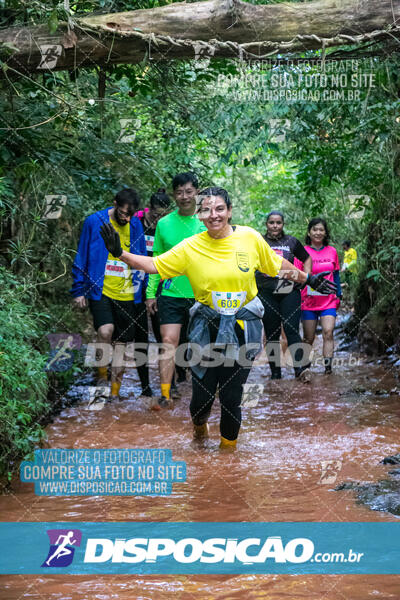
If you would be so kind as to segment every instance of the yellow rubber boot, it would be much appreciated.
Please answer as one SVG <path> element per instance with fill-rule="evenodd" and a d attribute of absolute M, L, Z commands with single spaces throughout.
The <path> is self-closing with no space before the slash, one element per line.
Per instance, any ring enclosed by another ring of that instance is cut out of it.
<path fill-rule="evenodd" d="M 98 373 L 98 380 L 101 381 L 107 381 L 108 379 L 108 371 L 107 367 L 99 367 L 97 371 Z"/>
<path fill-rule="evenodd" d="M 229 440 L 221 436 L 221 439 L 219 447 L 221 449 L 231 450 L 232 451 L 236 449 L 237 441 L 237 439 L 233 440 Z"/>
<path fill-rule="evenodd" d="M 111 385 L 111 396 L 116 397 L 118 398 L 121 385 L 121 383 L 119 382 L 112 382 Z"/>
<path fill-rule="evenodd" d="M 205 439 L 209 438 L 209 427 L 208 423 L 205 423 L 201 425 L 193 425 L 193 438 L 197 440 Z"/>

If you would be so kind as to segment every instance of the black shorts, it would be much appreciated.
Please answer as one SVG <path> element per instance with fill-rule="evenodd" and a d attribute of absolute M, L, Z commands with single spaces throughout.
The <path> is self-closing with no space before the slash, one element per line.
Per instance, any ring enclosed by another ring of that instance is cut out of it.
<path fill-rule="evenodd" d="M 171 324 L 179 324 L 187 326 L 189 319 L 189 311 L 195 302 L 194 298 L 184 298 L 165 296 L 161 295 L 157 300 L 157 303 L 160 325 Z"/>
<path fill-rule="evenodd" d="M 103 325 L 110 324 L 114 325 L 112 340 L 126 343 L 134 341 L 135 337 L 136 310 L 136 306 L 133 300 L 129 301 L 121 301 L 112 299 L 104 295 L 102 295 L 100 300 L 95 300 L 89 299 L 89 307 L 93 317 L 94 328 L 97 330 Z"/>

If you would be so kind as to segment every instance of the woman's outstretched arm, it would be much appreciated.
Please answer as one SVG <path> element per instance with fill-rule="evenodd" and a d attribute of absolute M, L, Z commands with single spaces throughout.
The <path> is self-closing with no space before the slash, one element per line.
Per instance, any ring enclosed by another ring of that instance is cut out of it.
<path fill-rule="evenodd" d="M 100 231 L 107 249 L 112 255 L 132 267 L 139 270 L 154 274 L 158 272 L 153 261 L 152 257 L 137 255 L 124 251 L 122 249 L 120 241 L 120 237 L 111 224 L 107 223 L 101 227 Z"/>
<path fill-rule="evenodd" d="M 123 251 L 121 256 L 118 258 L 130 266 L 136 269 L 142 270 L 147 273 L 154 274 L 158 273 L 152 257 L 137 255 L 124 251 Z"/>
<path fill-rule="evenodd" d="M 336 285 L 324 278 L 331 273 L 327 271 L 314 275 L 307 273 L 298 269 L 290 262 L 283 258 L 280 272 L 278 273 L 279 277 L 293 281 L 302 284 L 303 288 L 307 283 L 314 289 L 325 295 L 336 294 Z"/>

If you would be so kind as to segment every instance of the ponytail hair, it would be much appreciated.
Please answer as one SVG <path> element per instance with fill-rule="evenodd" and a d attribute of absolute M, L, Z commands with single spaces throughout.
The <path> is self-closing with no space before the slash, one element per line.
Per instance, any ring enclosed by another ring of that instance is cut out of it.
<path fill-rule="evenodd" d="M 157 206 L 161 207 L 166 209 L 169 208 L 171 203 L 170 198 L 166 192 L 166 188 L 159 188 L 156 192 L 151 195 L 150 200 L 150 207 L 153 209 Z"/>

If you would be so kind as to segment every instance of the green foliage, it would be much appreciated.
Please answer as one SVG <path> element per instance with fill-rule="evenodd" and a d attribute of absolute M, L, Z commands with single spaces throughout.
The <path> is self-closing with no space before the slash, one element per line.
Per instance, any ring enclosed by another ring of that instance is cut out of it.
<path fill-rule="evenodd" d="M 146 8 L 154 8 L 172 3 L 181 0 L 70 0 L 69 4 L 70 10 L 66 12 L 63 0 L 49 0 L 45 2 L 41 2 L 38 0 L 6 0 L 6 8 L 0 12 L 0 26 L 23 25 L 33 25 L 46 23 L 51 33 L 56 31 L 60 20 L 66 21 L 69 16 L 84 16 L 91 13 L 102 13 L 123 12 L 131 10 Z"/>
<path fill-rule="evenodd" d="M 48 382 L 44 369 L 45 359 L 35 347 L 38 341 L 40 329 L 43 322 L 39 314 L 32 315 L 28 301 L 29 295 L 29 287 L 23 285 L 8 271 L 0 267 L 0 289 L 2 290 L 0 300 L 0 478 L 10 475 L 12 466 L 16 458 L 25 456 L 43 436 L 43 431 L 36 421 L 51 408 L 47 399 Z"/>
<path fill-rule="evenodd" d="M 4 84 L 7 92 L 1 106 L 3 118 L 19 130 L 13 135 L 5 137 L 1 152 L 7 168 L 3 173 L 0 209 L 5 222 L 13 220 L 15 235 L 3 235 L 9 251 L 8 264 L 21 275 L 30 277 L 36 293 L 66 298 L 67 278 L 82 219 L 90 213 L 110 204 L 112 195 L 123 186 L 136 187 L 145 202 L 155 188 L 169 186 L 174 172 L 191 169 L 197 171 L 204 186 L 214 181 L 228 188 L 234 201 L 234 218 L 263 230 L 263 215 L 272 208 L 282 208 L 287 216 L 287 230 L 303 239 L 308 220 L 314 216 L 323 215 L 331 226 L 333 243 L 339 244 L 348 236 L 367 259 L 364 274 L 377 266 L 367 251 L 365 231 L 369 223 L 390 218 L 398 198 L 398 178 L 393 160 L 396 151 L 399 126 L 398 67 L 397 61 L 373 62 L 371 67 L 375 75 L 375 87 L 364 91 L 358 102 L 272 102 L 234 97 L 234 85 L 251 88 L 255 69 L 226 60 L 212 60 L 207 67 L 196 61 L 151 64 L 147 59 L 137 66 L 123 65 L 112 68 L 107 74 L 106 98 L 103 102 L 96 99 L 97 73 L 88 69 L 72 82 L 67 73 L 45 74 L 42 83 L 36 80 Z M 60 219 L 54 222 L 43 219 L 46 194 L 64 194 L 69 199 Z M 271 123 L 273 119 L 289 120 L 285 142 L 274 139 Z M 120 119 L 132 119 L 133 142 L 120 144 Z M 383 253 L 376 257 L 382 271 L 396 267 L 396 262 Z M 272 70 L 257 73 L 266 87 L 271 86 Z M 385 248 L 387 235 L 392 236 L 388 247 L 396 247 L 395 231 L 383 233 Z M 352 211 L 365 208 L 364 219 L 351 219 Z M 299 67 L 289 67 L 286 72 L 293 75 L 299 72 Z M 361 198 L 351 205 L 348 195 L 357 195 Z M 14 198 L 19 199 L 17 211 Z"/>

